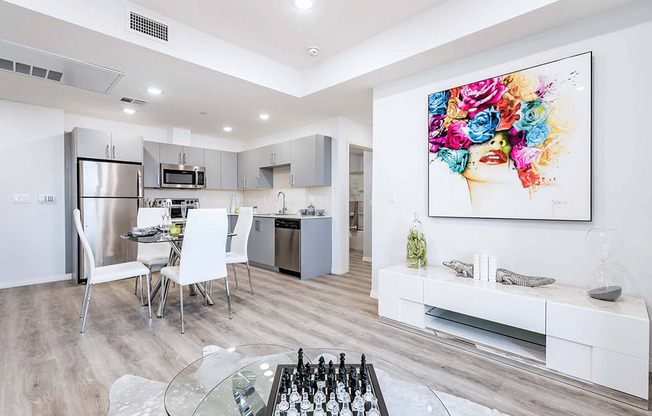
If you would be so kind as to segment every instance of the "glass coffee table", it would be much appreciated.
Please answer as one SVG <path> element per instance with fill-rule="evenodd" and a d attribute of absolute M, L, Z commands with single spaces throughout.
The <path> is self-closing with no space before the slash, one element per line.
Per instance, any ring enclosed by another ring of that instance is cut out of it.
<path fill-rule="evenodd" d="M 194 362 L 180 372 L 170 383 L 165 393 L 164 401 L 167 414 L 173 416 L 195 415 L 200 416 L 214 415 L 225 416 L 265 416 L 277 365 L 297 363 L 297 351 L 283 346 L 264 344 L 250 344 L 227 349 L 221 349 Z M 366 362 L 373 365 L 388 412 L 392 416 L 449 416 L 449 412 L 434 392 L 426 386 L 419 384 L 412 375 L 394 364 L 366 354 Z M 303 350 L 304 363 L 310 363 L 314 369 L 322 355 L 327 363 L 331 360 L 338 365 L 340 353 L 345 352 L 347 363 L 359 363 L 362 353 L 335 349 L 308 348 Z"/>

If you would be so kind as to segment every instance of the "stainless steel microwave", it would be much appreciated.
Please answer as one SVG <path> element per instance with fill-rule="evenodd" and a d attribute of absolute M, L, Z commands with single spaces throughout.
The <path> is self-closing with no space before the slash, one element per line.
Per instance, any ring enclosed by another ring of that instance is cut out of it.
<path fill-rule="evenodd" d="M 205 188 L 205 167 L 196 166 L 169 164 L 165 164 L 161 163 L 161 188 L 173 188 L 196 189 Z"/>

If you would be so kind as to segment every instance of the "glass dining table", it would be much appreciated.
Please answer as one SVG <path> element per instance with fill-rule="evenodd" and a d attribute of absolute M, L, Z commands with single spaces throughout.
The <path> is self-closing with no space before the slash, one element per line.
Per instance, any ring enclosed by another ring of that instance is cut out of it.
<path fill-rule="evenodd" d="M 156 234 L 150 235 L 135 235 L 130 232 L 125 233 L 120 235 L 120 238 L 137 243 L 154 244 L 169 244 L 171 247 L 167 265 L 176 265 L 181 257 L 184 233 L 172 234 L 160 230 Z M 210 292 L 203 283 L 198 283 L 190 286 L 190 292 L 191 296 L 195 296 L 198 292 L 204 297 L 206 305 L 214 305 Z M 167 299 L 167 294 L 164 290 L 161 294 L 161 300 L 156 315 L 159 319 L 163 317 L 163 312 Z M 152 288 L 151 298 L 154 299 L 161 288 L 163 276 L 160 276 L 159 280 Z M 227 238 L 231 238 L 237 235 L 236 233 L 227 233 Z"/>

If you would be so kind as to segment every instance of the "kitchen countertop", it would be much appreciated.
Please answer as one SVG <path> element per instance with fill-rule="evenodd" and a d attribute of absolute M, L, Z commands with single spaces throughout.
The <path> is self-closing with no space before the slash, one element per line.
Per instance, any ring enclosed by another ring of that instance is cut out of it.
<path fill-rule="evenodd" d="M 315 219 L 319 219 L 330 218 L 332 217 L 327 215 L 321 216 L 316 216 L 318 215 L 313 216 L 296 214 L 288 214 L 284 215 L 276 214 L 254 214 L 253 217 L 268 218 L 273 218 L 296 219 L 304 220 Z M 233 213 L 229 213 L 228 215 L 237 216 L 238 214 Z"/>

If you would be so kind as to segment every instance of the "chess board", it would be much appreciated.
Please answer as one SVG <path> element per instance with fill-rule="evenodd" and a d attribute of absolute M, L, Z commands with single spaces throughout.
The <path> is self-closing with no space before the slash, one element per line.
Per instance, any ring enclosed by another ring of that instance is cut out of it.
<path fill-rule="evenodd" d="M 350 409 L 353 416 L 372 416 L 376 415 L 383 416 L 389 416 L 384 398 L 382 394 L 374 368 L 373 364 L 365 364 L 368 385 L 374 398 L 375 406 L 373 406 L 371 401 L 365 401 L 363 414 L 357 411 L 352 409 L 351 404 L 355 397 L 354 388 L 350 380 L 351 368 L 354 368 L 356 373 L 360 379 L 362 364 L 355 364 L 353 365 L 347 365 L 349 371 L 345 389 L 350 398 L 348 408 Z M 282 411 L 279 406 L 282 400 L 282 380 L 284 376 L 285 370 L 287 368 L 292 379 L 297 378 L 298 368 L 298 364 L 281 364 L 276 367 L 274 379 L 272 387 L 264 416 L 273 416 L 277 415 L 286 416 L 292 413 L 288 410 Z M 313 387 L 310 389 L 305 385 L 296 391 L 303 397 L 304 392 L 310 392 L 308 397 L 311 407 L 306 411 L 306 415 L 311 416 L 315 415 L 314 411 L 316 405 L 314 399 L 317 391 L 314 386 L 320 378 L 319 371 L 314 371 L 310 376 Z M 331 416 L 331 411 L 327 409 L 327 403 L 330 397 L 331 389 L 327 386 L 322 390 L 326 397 L 326 401 L 321 406 L 324 411 L 324 415 Z M 335 393 L 340 412 L 345 408 L 345 403 L 337 398 L 337 392 L 333 392 Z M 301 402 L 289 405 L 297 409 L 297 415 L 301 415 Z M 364 392 L 367 386 L 362 386 L 359 378 L 357 389 Z M 287 391 L 286 396 L 291 395 L 291 386 Z M 372 407 L 376 409 L 377 413 L 372 411 L 370 414 Z M 339 372 L 337 372 L 335 377 L 339 377 Z M 293 381 L 292 386 L 296 385 Z M 341 415 L 346 413 L 337 413 Z"/>

